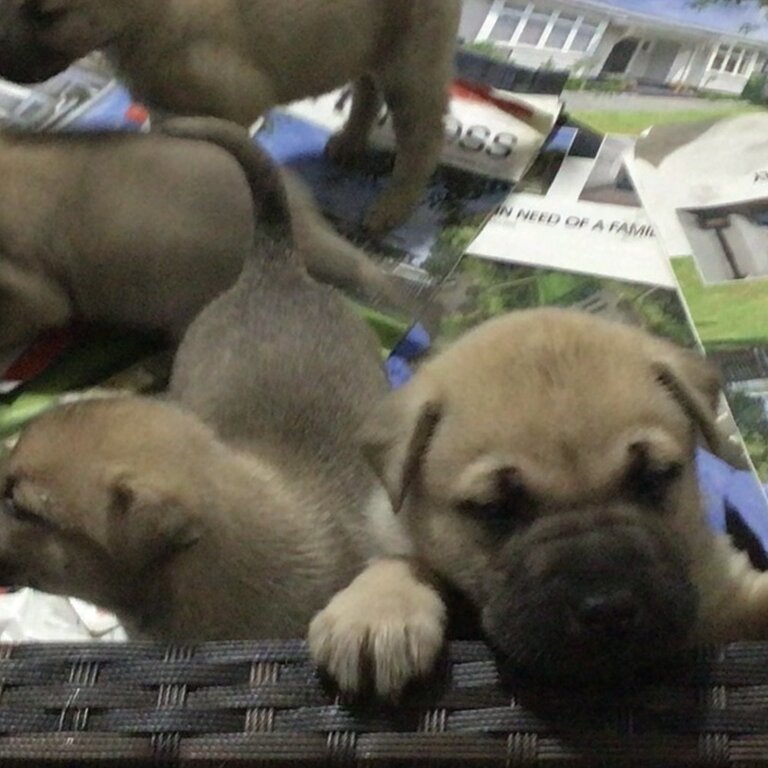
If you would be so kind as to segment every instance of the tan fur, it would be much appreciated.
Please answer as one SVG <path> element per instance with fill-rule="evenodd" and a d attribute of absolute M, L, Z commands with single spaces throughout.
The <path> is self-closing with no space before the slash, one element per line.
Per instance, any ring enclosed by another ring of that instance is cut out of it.
<path fill-rule="evenodd" d="M 753 569 L 745 557 L 707 527 L 692 460 L 697 432 L 716 441 L 714 422 L 720 397 L 717 373 L 698 356 L 634 329 L 564 310 L 534 310 L 507 315 L 476 328 L 422 367 L 408 386 L 386 398 L 363 429 L 366 451 L 412 537 L 419 559 L 475 603 L 491 641 L 520 661 L 556 672 L 565 663 L 592 671 L 608 663 L 608 637 L 591 659 L 561 640 L 569 625 L 569 604 L 548 605 L 566 587 L 582 595 L 580 568 L 603 590 L 625 583 L 660 592 L 666 613 L 647 618 L 652 641 L 636 649 L 640 663 L 684 644 L 768 637 L 768 576 Z M 632 460 L 639 449 L 651 470 L 679 462 L 680 471 L 654 503 L 639 502 Z M 507 624 L 516 599 L 543 603 L 518 625 Z M 514 630 L 535 632 L 544 618 L 552 625 L 537 648 L 535 637 L 513 637 Z M 500 525 L 489 527 L 488 518 L 507 478 Z M 674 624 L 691 605 L 681 582 L 691 583 L 697 610 L 679 628 Z M 526 598 L 507 592 L 520 582 L 519 567 L 526 574 Z M 552 590 L 537 592 L 537 580 L 552 577 Z M 665 616 L 677 629 L 667 638 Z M 324 659 L 334 653 L 322 645 Z"/>
<path fill-rule="evenodd" d="M 141 135 L 31 136 L 0 133 L 0 349 L 26 341 L 43 329 L 65 323 L 73 317 L 163 331 L 177 341 L 191 320 L 213 298 L 233 284 L 254 244 L 251 194 L 238 163 L 213 142 L 222 135 L 239 144 L 245 161 L 261 162 L 262 152 L 252 145 L 245 131 L 222 121 L 189 119 L 169 122 L 195 142 L 162 134 Z M 392 282 L 365 254 L 331 229 L 298 179 L 285 176 L 296 242 L 312 275 L 369 299 L 385 297 L 398 302 Z M 265 182 L 252 188 L 258 202 L 269 193 Z M 264 227 L 263 219 L 256 222 L 256 229 Z"/>
<path fill-rule="evenodd" d="M 377 691 L 395 696 L 403 683 L 430 665 L 442 639 L 444 609 L 437 593 L 427 584 L 402 601 L 403 590 L 413 583 L 408 562 L 391 558 L 407 557 L 411 547 L 385 495 L 354 442 L 370 406 L 387 392 L 378 342 L 368 326 L 333 289 L 315 283 L 305 272 L 299 252 L 291 246 L 290 217 L 277 169 L 265 162 L 260 173 L 247 173 L 264 226 L 234 286 L 211 302 L 187 329 L 175 358 L 167 402 L 136 398 L 102 400 L 62 406 L 25 428 L 2 473 L 0 508 L 0 583 L 32 586 L 53 593 L 78 596 L 116 612 L 131 636 L 183 642 L 233 638 L 294 637 L 305 633 L 312 617 L 372 562 L 381 598 L 391 595 L 377 625 L 358 638 L 369 646 Z M 194 133 L 195 122 L 175 125 Z M 347 676 L 341 684 L 358 684 Z"/>
<path fill-rule="evenodd" d="M 320 94 L 354 80 L 356 84 L 353 113 L 347 126 L 328 148 L 332 155 L 347 162 L 361 152 L 383 96 L 392 111 L 397 141 L 397 155 L 392 184 L 369 213 L 367 223 L 372 231 L 382 232 L 401 222 L 414 206 L 437 162 L 443 139 L 442 117 L 445 109 L 460 11 L 460 0 L 249 0 L 22 0 L 8 0 L 0 11 L 0 28 L 5 36 L 0 51 L 0 76 L 19 81 L 47 78 L 90 50 L 104 49 L 137 96 L 153 106 L 178 114 L 211 115 L 249 125 L 274 105 Z"/>
<path fill-rule="evenodd" d="M 601 588 L 637 584 L 663 592 L 660 612 L 647 617 L 655 644 L 636 646 L 630 631 L 623 642 L 643 661 L 696 642 L 768 637 L 768 580 L 705 524 L 692 460 L 698 434 L 710 434 L 719 398 L 718 375 L 697 355 L 633 329 L 562 309 L 519 312 L 479 326 L 421 368 L 407 386 L 365 415 L 380 395 L 362 336 L 343 350 L 333 346 L 317 353 L 311 343 L 302 378 L 293 378 L 306 310 L 287 312 L 273 332 L 285 332 L 273 348 L 233 340 L 248 337 L 233 316 L 249 317 L 258 326 L 272 315 L 269 301 L 287 307 L 282 291 L 314 291 L 298 274 L 278 289 L 279 282 L 246 277 L 207 310 L 184 340 L 171 391 L 178 405 L 129 400 L 69 406 L 39 420 L 25 432 L 10 460 L 6 495 L 15 507 L 52 521 L 52 527 L 6 517 L 0 526 L 0 562 L 24 583 L 77 594 L 117 610 L 135 631 L 171 638 L 294 635 L 309 621 L 310 650 L 345 690 L 358 693 L 365 686 L 364 668 L 372 671 L 380 695 L 395 696 L 414 678 L 431 668 L 446 630 L 445 606 L 431 577 L 454 586 L 478 607 L 488 638 L 504 652 L 555 671 L 568 662 L 595 673 L 606 663 L 615 641 L 601 635 L 589 658 L 578 647 L 559 646 L 566 659 L 548 654 L 546 642 L 529 658 L 531 636 L 509 636 L 505 608 L 520 596 L 508 591 L 521 567 L 533 599 L 552 575 L 581 597 L 586 578 Z M 572 622 L 567 605 L 540 603 L 521 626 L 535 633 L 540 619 L 551 619 L 559 644 Z M 637 479 L 633 457 L 642 456 L 644 470 L 680 466 L 650 503 Z M 352 433 L 363 423 L 365 450 L 391 498 L 390 507 L 366 473 L 352 444 Z M 506 476 L 513 499 L 503 510 L 502 528 L 489 528 L 483 517 Z M 340 325 L 334 309 L 323 321 L 328 334 Z M 250 301 L 255 286 L 271 286 L 266 295 Z M 329 348 L 342 357 L 327 362 Z"/>

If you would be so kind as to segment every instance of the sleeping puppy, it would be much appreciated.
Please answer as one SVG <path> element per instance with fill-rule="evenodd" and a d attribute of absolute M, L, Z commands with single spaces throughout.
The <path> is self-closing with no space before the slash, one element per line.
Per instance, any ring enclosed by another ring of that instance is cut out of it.
<path fill-rule="evenodd" d="M 0 133 L 0 349 L 28 341 L 43 329 L 63 324 L 75 316 L 94 321 L 166 332 L 177 342 L 188 324 L 210 300 L 234 283 L 253 244 L 254 232 L 251 193 L 260 198 L 270 193 L 257 178 L 263 167 L 262 153 L 253 147 L 244 129 L 211 118 L 194 123 L 194 141 L 160 134 L 55 135 Z M 286 175 L 294 237 L 311 274 L 317 279 L 403 307 L 408 299 L 366 255 L 330 228 L 296 178 Z M 252 165 L 250 189 L 242 169 Z M 170 121 L 165 134 L 174 130 Z"/>
<path fill-rule="evenodd" d="M 407 554 L 409 550 L 387 498 L 353 441 L 370 407 L 388 391 L 377 340 L 367 325 L 333 289 L 315 283 L 304 271 L 299 252 L 291 247 L 287 203 L 278 173 L 263 157 L 259 175 L 244 170 L 256 187 L 257 243 L 234 287 L 210 303 L 189 328 L 175 358 L 168 401 L 122 398 L 66 405 L 43 416 L 24 430 L 7 463 L 0 514 L 0 583 L 26 585 L 56 594 L 75 595 L 116 612 L 131 637 L 186 643 L 217 639 L 303 636 L 310 619 L 378 553 Z M 441 616 L 444 608 L 431 589 L 411 589 L 403 597 L 412 607 L 412 621 L 390 627 L 379 648 L 381 658 L 402 657 L 413 642 L 422 650 L 409 675 L 429 668 L 441 646 L 442 632 L 422 637 L 417 631 L 422 615 Z M 380 565 L 390 584 L 409 570 L 406 561 L 386 560 Z M 176 134 L 200 135 L 198 120 L 176 122 Z M 391 685 L 385 668 L 380 679 L 383 691 Z"/>
<path fill-rule="evenodd" d="M 755 571 L 745 557 L 709 528 L 702 507 L 693 460 L 698 432 L 715 445 L 714 421 L 720 394 L 718 378 L 703 358 L 639 331 L 571 311 L 544 309 L 507 315 L 480 326 L 424 365 L 406 387 L 388 396 L 364 426 L 366 451 L 414 545 L 416 560 L 461 594 L 477 609 L 486 637 L 514 667 L 559 678 L 609 679 L 689 644 L 768 638 L 768 575 Z M 359 672 L 369 637 L 400 608 L 380 596 L 385 585 L 365 571 L 314 620 L 309 635 L 314 657 L 353 692 L 362 684 Z M 427 588 L 411 569 L 412 590 Z M 438 616 L 420 618 L 438 632 Z M 400 578 L 396 593 L 408 593 L 407 584 Z"/>
<path fill-rule="evenodd" d="M 382 96 L 392 112 L 397 142 L 397 157 L 391 186 L 368 214 L 367 225 L 372 232 L 384 232 L 404 220 L 417 202 L 437 162 L 443 141 L 443 120 L 461 7 L 460 0 L 252 0 L 244 3 L 231 0 L 57 0 L 5 0 L 0 7 L 0 76 L 20 83 L 48 79 L 94 49 L 104 49 L 135 95 L 150 106 L 178 114 L 210 115 L 230 119 L 247 127 L 272 106 L 324 93 L 353 80 L 355 84 L 352 112 L 346 127 L 330 142 L 329 153 L 340 161 L 350 161 L 364 151 L 367 136 L 381 106 Z"/>

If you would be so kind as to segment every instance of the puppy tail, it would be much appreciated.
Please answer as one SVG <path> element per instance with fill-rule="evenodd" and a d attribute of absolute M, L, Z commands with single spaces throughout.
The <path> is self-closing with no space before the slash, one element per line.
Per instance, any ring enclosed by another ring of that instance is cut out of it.
<path fill-rule="evenodd" d="M 426 304 L 400 281 L 380 268 L 369 255 L 338 233 L 325 219 L 316 204 L 310 191 L 297 176 L 278 167 L 252 140 L 242 127 L 228 121 L 211 117 L 173 117 L 159 124 L 160 132 L 177 138 L 204 141 L 219 146 L 232 156 L 242 168 L 249 186 L 255 209 L 256 231 L 277 243 L 287 246 L 278 250 L 302 265 L 313 278 L 392 309 L 412 318 L 424 314 Z"/>
<path fill-rule="evenodd" d="M 210 117 L 175 117 L 163 121 L 159 126 L 160 133 L 176 138 L 203 141 L 220 147 L 233 157 L 244 173 L 252 198 L 257 231 L 277 243 L 293 246 L 293 231 L 290 206 L 285 186 L 279 169 L 266 153 L 254 144 L 245 129 L 238 125 L 222 119 Z"/>

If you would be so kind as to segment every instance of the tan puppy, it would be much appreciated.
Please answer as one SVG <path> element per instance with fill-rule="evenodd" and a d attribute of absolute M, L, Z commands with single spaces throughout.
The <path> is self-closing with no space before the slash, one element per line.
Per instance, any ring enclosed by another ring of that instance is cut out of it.
<path fill-rule="evenodd" d="M 219 120 L 169 122 L 166 132 L 181 124 L 196 142 L 162 135 L 52 135 L 0 133 L 0 348 L 27 341 L 42 329 L 63 324 L 75 316 L 93 321 L 166 331 L 177 341 L 191 320 L 211 299 L 233 284 L 254 241 L 252 193 L 257 203 L 271 192 L 257 178 L 263 169 L 263 153 L 252 145 L 245 130 Z M 326 223 L 297 179 L 286 175 L 295 238 L 312 275 L 370 299 L 378 296 L 398 305 L 406 299 L 364 253 L 340 236 Z M 252 168 L 250 190 L 241 166 Z"/>
<path fill-rule="evenodd" d="M 391 186 L 370 212 L 366 223 L 372 231 L 382 232 L 401 222 L 414 206 L 436 164 L 443 141 L 443 120 L 461 4 L 457 0 L 214 0 L 5 0 L 0 7 L 0 76 L 19 82 L 47 79 L 93 49 L 104 49 L 136 95 L 151 106 L 179 114 L 206 114 L 233 120 L 247 127 L 272 106 L 323 93 L 355 80 L 354 104 L 349 122 L 328 148 L 332 156 L 347 162 L 361 153 L 383 97 L 392 112 L 397 141 L 397 157 Z"/>
<path fill-rule="evenodd" d="M 535 672 L 592 679 L 635 668 L 685 644 L 768 637 L 768 575 L 754 571 L 745 557 L 709 529 L 702 510 L 693 462 L 697 430 L 715 442 L 714 420 L 719 397 L 718 376 L 700 357 L 633 329 L 569 311 L 539 310 L 516 313 L 485 323 L 426 364 L 405 388 L 389 396 L 365 427 L 367 451 L 414 543 L 416 558 L 475 605 L 488 639 L 514 664 Z M 400 594 L 429 589 L 415 574 L 402 569 L 391 581 L 394 600 L 386 601 L 386 582 L 366 571 L 313 621 L 309 639 L 316 658 L 350 690 L 358 689 L 367 640 L 398 615 Z M 418 619 L 438 633 L 443 618 L 437 613 Z"/>

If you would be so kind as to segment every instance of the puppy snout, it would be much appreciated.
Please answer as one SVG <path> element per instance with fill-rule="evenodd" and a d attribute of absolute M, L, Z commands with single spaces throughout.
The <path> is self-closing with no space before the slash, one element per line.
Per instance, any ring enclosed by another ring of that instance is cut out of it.
<path fill-rule="evenodd" d="M 593 593 L 583 597 L 577 606 L 576 615 L 577 620 L 582 630 L 594 635 L 621 635 L 631 632 L 638 622 L 640 611 L 639 600 L 632 590 L 620 588 Z"/>

